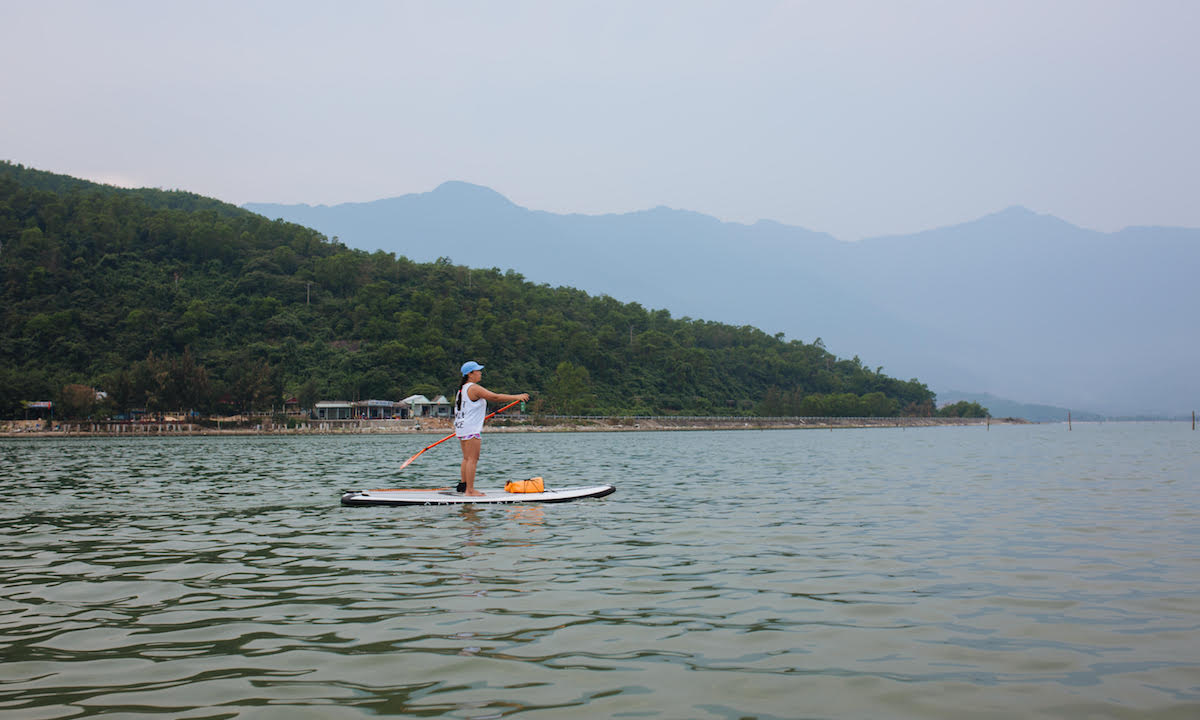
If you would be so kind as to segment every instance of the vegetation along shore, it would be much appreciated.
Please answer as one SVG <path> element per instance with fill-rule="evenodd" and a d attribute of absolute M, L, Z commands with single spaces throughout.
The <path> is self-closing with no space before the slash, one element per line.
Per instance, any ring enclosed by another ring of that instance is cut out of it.
<path fill-rule="evenodd" d="M 716 430 L 894 428 L 950 426 L 989 426 L 993 424 L 1026 424 L 1025 420 L 1014 418 L 893 417 L 741 417 L 719 416 L 548 416 L 530 417 L 505 420 L 487 428 L 489 433 L 534 432 L 630 432 Z M 71 437 L 75 436 L 148 437 L 179 435 L 233 435 L 440 434 L 453 431 L 445 419 L 422 420 L 356 420 L 285 422 L 257 422 L 243 418 L 195 422 L 181 420 L 141 422 L 87 421 L 82 422 L 0 421 L 0 437 Z"/>

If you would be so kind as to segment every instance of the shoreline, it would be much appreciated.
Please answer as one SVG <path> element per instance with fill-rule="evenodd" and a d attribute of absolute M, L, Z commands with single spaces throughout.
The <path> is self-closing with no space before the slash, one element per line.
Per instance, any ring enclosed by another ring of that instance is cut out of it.
<path fill-rule="evenodd" d="M 124 423 L 112 422 L 55 423 L 48 428 L 39 421 L 0 421 L 0 438 L 238 436 L 385 435 L 437 435 L 452 432 L 450 421 L 444 418 L 426 418 L 416 420 L 358 420 L 328 421 L 308 420 L 287 424 L 267 422 L 246 426 L 239 419 L 234 427 L 223 427 L 176 421 Z M 936 427 L 961 427 L 1030 424 L 1027 420 L 1015 418 L 943 418 L 921 417 L 835 418 L 670 417 L 589 417 L 553 419 L 523 418 L 506 418 L 486 428 L 489 433 L 710 431 L 715 430 L 832 429 Z"/>

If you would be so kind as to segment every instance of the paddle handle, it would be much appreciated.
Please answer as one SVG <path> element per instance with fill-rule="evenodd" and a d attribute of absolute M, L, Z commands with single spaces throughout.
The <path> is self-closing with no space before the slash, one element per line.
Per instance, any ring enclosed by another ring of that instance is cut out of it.
<path fill-rule="evenodd" d="M 521 400 L 516 400 L 501 408 L 485 416 L 485 421 L 491 418 L 498 413 L 502 412 L 522 402 Z"/>

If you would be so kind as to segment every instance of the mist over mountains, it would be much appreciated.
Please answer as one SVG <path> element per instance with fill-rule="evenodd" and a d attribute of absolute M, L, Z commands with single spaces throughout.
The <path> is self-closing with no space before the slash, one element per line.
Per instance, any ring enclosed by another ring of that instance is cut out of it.
<path fill-rule="evenodd" d="M 689 317 L 749 325 L 809 342 L 820 337 L 829 350 L 902 378 L 916 377 L 941 394 L 951 389 L 1115 415 L 1183 415 L 1200 398 L 1200 380 L 1193 368 L 1200 340 L 1190 313 L 1200 299 L 1195 273 L 1200 266 L 1200 229 L 1133 227 L 1112 234 L 1093 231 L 1016 206 L 968 223 L 913 234 L 844 242 L 824 233 L 764 220 L 753 224 L 728 223 L 699 213 L 662 207 L 626 214 L 568 215 L 523 209 L 489 188 L 451 181 L 430 192 L 368 202 L 329 206 L 245 204 L 246 210 L 312 227 L 355 248 L 392 252 L 423 262 L 446 256 L 465 266 L 513 269 L 532 281 L 573 287 Z"/>

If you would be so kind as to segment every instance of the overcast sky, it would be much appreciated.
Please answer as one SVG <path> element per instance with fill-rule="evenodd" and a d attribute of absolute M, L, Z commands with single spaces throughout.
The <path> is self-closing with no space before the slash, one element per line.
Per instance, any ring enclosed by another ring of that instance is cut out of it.
<path fill-rule="evenodd" d="M 1142 224 L 1200 226 L 1197 173 L 1200 164 L 1200 2 L 1155 0 L 715 2 L 118 2 L 0 2 L 0 159 L 116 184 L 185 189 L 229 201 L 331 204 L 427 191 L 450 179 L 487 185 L 524 207 L 555 212 L 625 212 L 664 205 L 743 222 L 767 218 L 851 239 L 955 224 L 1016 204 L 1101 231 Z"/>

